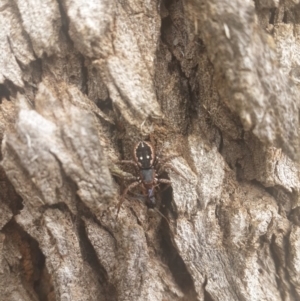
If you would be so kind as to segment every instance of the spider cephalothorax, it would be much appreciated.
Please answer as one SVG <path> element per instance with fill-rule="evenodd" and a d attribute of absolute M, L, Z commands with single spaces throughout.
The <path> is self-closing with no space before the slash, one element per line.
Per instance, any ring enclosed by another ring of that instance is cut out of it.
<path fill-rule="evenodd" d="M 152 167 L 154 163 L 155 159 L 155 152 L 153 146 L 148 142 L 142 141 L 138 143 L 137 143 L 134 148 L 133 151 L 133 155 L 134 161 L 138 164 L 139 168 L 144 169 L 148 169 Z"/>
<path fill-rule="evenodd" d="M 134 146 L 133 151 L 133 160 L 124 160 L 119 163 L 131 164 L 135 166 L 136 172 L 137 177 L 135 182 L 131 183 L 122 193 L 120 201 L 118 205 L 118 212 L 128 192 L 135 187 L 140 185 L 146 198 L 146 205 L 150 208 L 154 208 L 156 204 L 155 193 L 155 189 L 159 184 L 163 183 L 171 185 L 171 181 L 167 179 L 160 178 L 161 172 L 165 166 L 166 167 L 170 168 L 177 172 L 178 171 L 166 162 L 179 155 L 171 156 L 161 161 L 160 162 L 158 158 L 155 154 L 155 150 L 153 146 L 150 142 L 140 141 Z"/>

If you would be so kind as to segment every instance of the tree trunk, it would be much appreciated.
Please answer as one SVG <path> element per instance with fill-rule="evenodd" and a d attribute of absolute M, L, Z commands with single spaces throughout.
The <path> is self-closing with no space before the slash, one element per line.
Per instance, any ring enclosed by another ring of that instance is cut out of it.
<path fill-rule="evenodd" d="M 300 3 L 290 0 L 173 0 L 167 1 L 57 0 L 0 0 L 0 138 L 2 142 L 0 174 L 0 284 L 1 300 L 9 301 L 32 300 L 50 301 L 147 300 L 155 301 L 180 300 L 230 301 L 237 300 L 276 300 L 295 301 L 300 299 L 299 97 L 300 73 Z M 172 156 L 162 176 L 171 180 L 171 187 L 161 184 L 156 189 L 156 209 L 148 209 L 140 185 L 128 193 L 117 217 L 117 205 L 123 192 L 137 175 L 135 170 L 119 164 L 119 159 L 131 160 L 133 146 L 140 140 L 151 141 L 162 160 Z"/>

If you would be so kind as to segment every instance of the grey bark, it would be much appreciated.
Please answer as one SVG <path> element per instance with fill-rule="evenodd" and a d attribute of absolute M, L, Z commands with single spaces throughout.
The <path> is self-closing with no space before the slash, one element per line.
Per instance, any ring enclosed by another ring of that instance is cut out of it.
<path fill-rule="evenodd" d="M 73 300 L 201 300 L 205 301 L 218 300 L 279 300 L 292 301 L 300 299 L 299 98 L 299 36 L 300 6 L 297 1 L 258 0 L 254 1 L 226 0 L 152 1 L 0 0 L 0 138 L 2 142 L 0 176 L 0 290 L 2 300 Z M 120 159 L 131 159 L 131 151 L 137 141 L 149 138 L 153 140 L 160 156 L 179 155 L 170 162 L 174 169 L 167 169 L 165 174 L 172 182 L 172 188 L 157 190 L 157 211 L 148 209 L 139 194 L 139 188 L 129 194 L 116 219 L 116 206 L 123 190 L 135 176 L 133 171 L 117 164 Z"/>

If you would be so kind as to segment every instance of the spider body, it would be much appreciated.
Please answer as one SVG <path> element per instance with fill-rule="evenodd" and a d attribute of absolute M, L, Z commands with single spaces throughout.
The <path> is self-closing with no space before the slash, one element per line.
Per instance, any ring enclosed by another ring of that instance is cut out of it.
<path fill-rule="evenodd" d="M 167 158 L 161 162 L 155 154 L 155 150 L 153 146 L 150 142 L 140 141 L 134 146 L 133 151 L 133 160 L 124 160 L 119 163 L 134 165 L 133 166 L 135 167 L 137 176 L 136 181 L 130 184 L 123 192 L 121 196 L 120 201 L 118 205 L 118 212 L 128 192 L 135 187 L 141 186 L 143 192 L 146 197 L 146 204 L 148 208 L 153 208 L 156 206 L 155 189 L 160 183 L 171 185 L 171 181 L 167 179 L 159 178 L 159 177 L 164 166 L 172 169 L 178 173 L 172 166 L 165 163 L 169 160 L 177 156 L 172 156 Z"/>
<path fill-rule="evenodd" d="M 133 151 L 133 156 L 135 163 L 136 161 L 137 166 L 136 166 L 139 171 L 139 177 L 136 178 L 148 192 L 149 198 L 154 196 L 154 187 L 157 183 L 157 176 L 155 168 L 155 164 L 157 160 L 155 156 L 155 152 L 153 146 L 149 142 L 141 141 L 136 144 Z"/>

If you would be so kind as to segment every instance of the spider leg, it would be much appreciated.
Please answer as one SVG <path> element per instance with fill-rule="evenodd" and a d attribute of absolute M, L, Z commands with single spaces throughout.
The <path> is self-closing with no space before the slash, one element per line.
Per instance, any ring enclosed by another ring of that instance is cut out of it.
<path fill-rule="evenodd" d="M 118 162 L 118 163 L 123 164 L 130 164 L 136 166 L 137 166 L 137 163 L 133 160 L 121 160 L 119 161 Z"/>
<path fill-rule="evenodd" d="M 123 176 L 122 178 L 126 180 L 127 181 L 136 181 L 137 179 L 138 178 L 134 176 L 130 174 L 130 175 Z"/>
<path fill-rule="evenodd" d="M 159 183 L 162 183 L 171 185 L 172 183 L 170 180 L 166 179 L 157 179 L 158 184 Z"/>
<path fill-rule="evenodd" d="M 111 167 L 110 168 L 111 174 L 116 177 L 128 180 L 134 180 L 132 181 L 136 180 L 136 176 L 134 176 L 130 173 L 126 172 L 121 169 L 116 165 L 115 165 Z"/>
<path fill-rule="evenodd" d="M 151 144 L 154 146 L 156 145 L 154 136 L 153 132 L 149 134 L 149 139 Z"/>
<path fill-rule="evenodd" d="M 178 154 L 173 154 L 175 155 L 171 155 L 167 157 L 162 160 L 161 161 L 158 157 L 157 160 L 157 164 L 161 166 L 162 167 L 169 161 L 173 159 L 182 156 Z"/>
<path fill-rule="evenodd" d="M 164 170 L 165 169 L 167 168 L 171 170 L 178 175 L 187 181 L 188 181 L 188 180 L 176 167 L 169 163 L 166 163 L 162 166 Z M 161 174 L 160 172 L 159 175 Z"/>
<path fill-rule="evenodd" d="M 154 187 L 158 186 L 158 188 L 160 192 L 161 193 L 171 186 L 172 184 L 172 182 L 170 180 L 166 179 L 158 179 L 157 182 L 158 184 Z M 165 184 L 167 184 L 166 187 L 165 186 L 162 190 L 159 185 L 160 183 Z"/>
<path fill-rule="evenodd" d="M 132 189 L 140 184 L 140 182 L 136 181 L 132 183 L 124 190 L 124 191 L 121 196 L 120 199 L 119 203 L 117 205 L 117 217 L 120 210 L 121 206 L 125 199 L 126 194 Z"/>
<path fill-rule="evenodd" d="M 165 158 L 161 160 L 160 160 L 158 156 L 156 157 L 155 166 L 156 169 L 158 174 L 160 175 L 165 169 L 166 167 L 170 168 L 170 166 L 171 166 L 169 161 L 175 158 L 180 157 L 180 155 L 176 154 L 177 155 L 172 155 Z"/>
<path fill-rule="evenodd" d="M 170 227 L 170 225 L 169 221 L 165 215 L 160 212 L 157 208 L 154 208 L 154 212 L 155 211 L 166 220 L 167 223 Z"/>
<path fill-rule="evenodd" d="M 137 172 L 139 171 L 139 169 L 138 165 L 135 161 L 131 160 L 122 160 L 117 162 L 120 164 L 128 164 L 134 166 Z"/>

